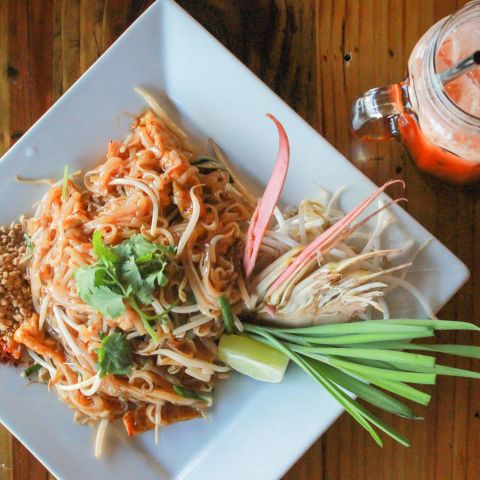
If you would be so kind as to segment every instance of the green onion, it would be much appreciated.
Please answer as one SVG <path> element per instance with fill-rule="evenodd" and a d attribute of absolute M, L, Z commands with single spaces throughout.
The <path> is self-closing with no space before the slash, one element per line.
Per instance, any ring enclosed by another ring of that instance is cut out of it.
<path fill-rule="evenodd" d="M 276 332 L 283 332 L 305 336 L 312 335 L 316 337 L 324 335 L 332 336 L 333 335 L 343 335 L 361 333 L 361 334 L 372 333 L 380 333 L 384 334 L 393 333 L 403 333 L 418 332 L 422 333 L 427 329 L 433 328 L 426 323 L 424 324 L 407 324 L 387 323 L 391 321 L 373 320 L 375 321 L 367 321 L 348 323 L 332 324 L 320 325 L 311 327 L 289 328 L 267 328 L 267 330 Z"/>
<path fill-rule="evenodd" d="M 430 356 L 415 354 L 399 351 L 381 350 L 377 350 L 365 348 L 346 348 L 324 347 L 305 347 L 291 346 L 292 349 L 300 353 L 317 353 L 323 355 L 330 355 L 354 358 L 373 359 L 388 362 L 396 362 L 401 364 L 408 365 L 431 367 L 435 366 L 435 358 Z"/>
<path fill-rule="evenodd" d="M 196 392 L 190 389 L 176 385 L 172 385 L 172 387 L 175 393 L 180 396 L 186 398 L 197 400 L 205 401 L 205 399 L 197 394 Z"/>
<path fill-rule="evenodd" d="M 409 369 L 413 371 L 422 373 L 438 375 L 455 376 L 460 377 L 473 378 L 480 379 L 480 372 L 476 372 L 468 370 L 445 366 L 443 365 L 437 365 L 433 367 L 426 367 L 410 366 Z M 401 368 L 401 366 L 395 363 L 391 366 Z"/>
<path fill-rule="evenodd" d="M 380 378 L 390 380 L 419 384 L 424 384 L 431 385 L 435 384 L 436 376 L 434 373 L 423 373 L 423 368 L 421 372 L 414 372 L 395 370 L 391 370 L 356 364 L 356 363 L 329 357 L 329 364 L 338 368 L 352 372 L 361 376 L 364 373 Z M 409 369 L 413 369 L 413 367 L 409 367 Z"/>
<path fill-rule="evenodd" d="M 364 380 L 368 381 L 370 384 L 375 385 L 383 389 L 419 404 L 426 406 L 428 405 L 432 396 L 407 384 L 399 381 L 394 381 L 372 377 L 367 375 L 363 375 Z"/>
<path fill-rule="evenodd" d="M 411 350 L 426 351 L 449 354 L 471 358 L 480 359 L 480 347 L 476 346 L 462 345 L 448 345 L 450 344 L 438 345 L 416 344 L 405 342 L 400 342 L 390 341 L 392 342 L 376 343 L 375 348 L 381 349 L 385 348 L 386 349 Z M 364 344 L 356 345 L 348 345 L 348 347 L 372 347 L 372 345 Z"/>
<path fill-rule="evenodd" d="M 26 368 L 23 372 L 23 376 L 28 377 L 36 373 L 42 368 L 40 364 L 36 363 L 35 363 L 30 366 Z"/>
<path fill-rule="evenodd" d="M 363 343 L 380 342 L 396 340 L 401 340 L 431 337 L 435 335 L 432 329 L 424 328 L 419 331 L 411 332 L 389 333 L 359 333 L 348 335 L 342 335 L 325 337 L 321 336 L 310 336 L 300 337 L 304 340 L 310 343 L 328 345 L 346 345 L 354 343 L 357 344 Z"/>
<path fill-rule="evenodd" d="M 68 165 L 65 165 L 64 170 L 62 185 L 62 191 L 61 198 L 63 202 L 65 202 L 67 197 L 68 189 L 68 183 L 69 169 Z"/>
<path fill-rule="evenodd" d="M 379 408 L 402 417 L 412 419 L 418 418 L 413 413 L 411 409 L 393 397 L 367 383 L 365 383 L 350 375 L 330 366 L 311 359 L 305 359 L 306 362 L 313 366 L 323 375 L 339 386 L 349 391 L 364 400 Z"/>
<path fill-rule="evenodd" d="M 465 322 L 456 321 L 423 319 L 418 320 L 412 319 L 393 319 L 389 320 L 382 320 L 388 324 L 412 326 L 424 326 L 438 331 L 449 330 L 461 330 L 480 331 L 480 327 L 477 326 L 471 323 Z"/>
<path fill-rule="evenodd" d="M 229 334 L 233 333 L 234 329 L 234 320 L 230 304 L 228 300 L 225 295 L 221 295 L 218 299 L 218 302 L 221 309 L 223 321 L 224 323 L 226 332 Z"/>
<path fill-rule="evenodd" d="M 139 306 L 135 299 L 131 298 L 130 297 L 129 302 L 131 306 L 141 318 L 145 328 L 147 332 L 155 343 L 159 343 L 159 339 L 157 333 L 151 325 L 150 322 L 151 321 L 148 317 L 148 315 L 143 312 Z"/>
<path fill-rule="evenodd" d="M 435 383 L 437 375 L 447 375 L 480 378 L 480 373 L 436 364 L 436 358 L 430 355 L 406 352 L 405 350 L 414 350 L 444 353 L 480 359 L 480 347 L 461 345 L 426 345 L 410 343 L 412 339 L 434 336 L 435 330 L 480 330 L 475 325 L 464 322 L 429 320 L 394 319 L 382 321 L 367 321 L 344 324 L 328 325 L 300 328 L 275 328 L 244 323 L 244 334 L 257 339 L 275 348 L 287 356 L 329 392 L 362 427 L 366 429 L 378 444 L 382 442 L 375 428 L 379 429 L 406 447 L 409 441 L 345 393 L 346 391 L 383 410 L 410 419 L 419 419 L 408 406 L 389 393 L 426 406 L 432 396 L 408 384 L 430 385 Z"/>

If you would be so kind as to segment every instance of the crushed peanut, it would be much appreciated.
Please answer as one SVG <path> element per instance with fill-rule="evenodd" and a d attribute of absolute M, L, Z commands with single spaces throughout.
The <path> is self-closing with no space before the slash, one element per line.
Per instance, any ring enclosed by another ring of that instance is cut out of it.
<path fill-rule="evenodd" d="M 31 296 L 30 286 L 26 275 L 25 260 L 27 253 L 27 247 L 25 246 L 23 229 L 21 223 L 13 223 L 9 226 L 0 226 L 0 362 L 8 362 L 17 363 L 20 355 L 13 341 L 13 333 L 21 322 L 26 318 L 31 317 L 34 312 Z"/>

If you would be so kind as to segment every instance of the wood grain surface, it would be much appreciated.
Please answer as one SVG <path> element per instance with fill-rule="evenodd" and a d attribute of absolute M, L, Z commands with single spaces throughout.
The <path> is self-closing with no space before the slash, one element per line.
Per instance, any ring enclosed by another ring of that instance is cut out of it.
<path fill-rule="evenodd" d="M 352 138 L 349 128 L 349 111 L 353 100 L 366 89 L 399 81 L 403 77 L 409 53 L 423 32 L 437 20 L 459 8 L 465 1 L 445 0 L 180 0 L 179 3 L 372 180 L 380 184 L 393 176 L 407 181 L 408 211 L 464 261 L 473 272 L 471 280 L 441 313 L 442 318 L 480 319 L 480 296 L 476 296 L 480 279 L 480 206 L 478 192 L 456 190 L 430 180 L 418 173 L 399 144 L 364 145 Z M 0 0 L 0 151 L 5 152 L 31 125 L 99 56 L 151 2 L 135 0 Z M 471 381 L 441 378 L 434 390 L 434 398 L 428 410 L 418 409 L 426 420 L 413 423 L 388 416 L 387 420 L 412 440 L 412 446 L 408 450 L 387 439 L 384 449 L 378 448 L 349 416 L 344 415 L 311 448 L 284 478 L 290 480 L 474 480 L 480 478 L 480 457 L 478 450 L 480 431 L 480 388 Z M 40 480 L 53 478 L 16 439 L 0 426 L 0 480 Z M 444 341 L 471 342 L 470 333 L 442 335 Z M 456 360 L 457 366 L 480 368 L 469 360 Z"/>

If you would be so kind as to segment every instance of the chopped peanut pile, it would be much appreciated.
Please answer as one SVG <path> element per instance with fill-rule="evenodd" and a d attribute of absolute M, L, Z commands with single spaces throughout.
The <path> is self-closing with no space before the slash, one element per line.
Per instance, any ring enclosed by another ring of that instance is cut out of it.
<path fill-rule="evenodd" d="M 33 314 L 34 308 L 32 303 L 29 283 L 27 279 L 23 260 L 27 253 L 22 226 L 18 222 L 7 226 L 0 227 L 0 362 L 17 363 L 20 358 L 20 351 L 13 339 L 13 333 L 21 322 Z"/>

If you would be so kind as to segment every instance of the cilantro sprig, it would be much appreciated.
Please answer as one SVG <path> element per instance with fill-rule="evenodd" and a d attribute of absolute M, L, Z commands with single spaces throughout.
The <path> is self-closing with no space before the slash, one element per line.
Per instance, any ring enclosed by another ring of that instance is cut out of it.
<path fill-rule="evenodd" d="M 107 336 L 104 334 L 100 334 L 101 346 L 97 351 L 98 359 L 97 364 L 99 368 L 98 372 L 101 378 L 104 378 L 106 374 L 130 375 L 132 361 L 133 363 L 131 345 L 123 334 L 118 331 Z"/>
<path fill-rule="evenodd" d="M 148 333 L 154 341 L 158 343 L 158 337 L 150 322 L 155 321 L 166 314 L 148 315 L 142 311 L 141 306 L 151 304 L 154 300 L 153 294 L 156 288 L 165 286 L 168 282 L 165 270 L 169 260 L 169 256 L 175 252 L 175 247 L 166 247 L 149 241 L 142 235 L 136 235 L 114 247 L 110 247 L 104 244 L 100 231 L 95 231 L 92 240 L 93 250 L 98 259 L 96 263 L 78 269 L 75 273 L 75 278 L 79 296 L 86 303 L 104 315 L 113 318 L 119 317 L 125 312 L 127 303 L 140 316 Z"/>

